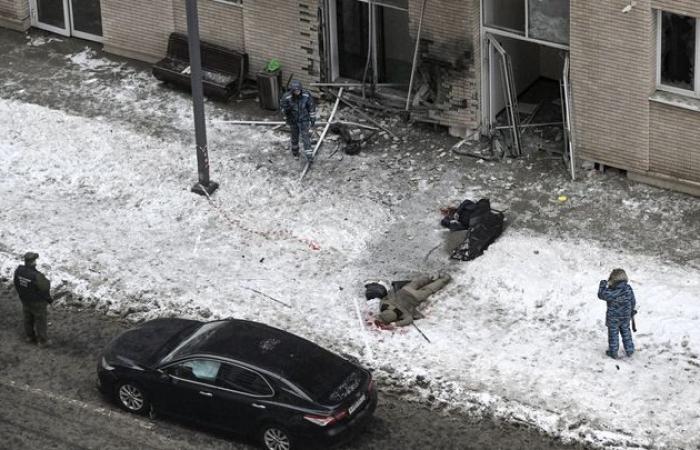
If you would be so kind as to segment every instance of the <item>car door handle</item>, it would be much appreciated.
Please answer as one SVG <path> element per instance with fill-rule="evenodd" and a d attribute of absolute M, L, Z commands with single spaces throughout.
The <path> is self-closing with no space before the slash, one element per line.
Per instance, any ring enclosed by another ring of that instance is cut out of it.
<path fill-rule="evenodd" d="M 202 391 L 199 391 L 199 394 L 207 397 L 211 397 L 214 395 L 210 392 Z"/>
<path fill-rule="evenodd" d="M 261 404 L 256 403 L 252 403 L 252 406 L 256 408 L 262 409 L 266 409 L 266 406 Z"/>

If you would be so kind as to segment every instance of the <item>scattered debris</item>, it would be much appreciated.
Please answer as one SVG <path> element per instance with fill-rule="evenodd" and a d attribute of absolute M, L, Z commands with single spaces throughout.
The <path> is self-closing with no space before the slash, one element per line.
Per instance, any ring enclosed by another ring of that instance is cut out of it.
<path fill-rule="evenodd" d="M 331 124 L 334 118 L 337 111 L 344 88 L 341 87 L 337 95 L 337 98 L 325 127 L 324 128 L 319 139 L 316 144 L 311 157 L 307 162 L 300 176 L 300 182 L 304 178 L 311 166 L 312 162 L 316 156 L 321 146 Z"/>
<path fill-rule="evenodd" d="M 271 300 L 280 304 L 288 308 L 291 308 L 291 305 L 276 298 L 262 292 L 256 289 L 247 287 L 245 286 L 241 286 L 241 288 L 245 289 L 260 295 Z"/>
<path fill-rule="evenodd" d="M 431 343 L 430 339 L 426 336 L 422 330 L 417 326 L 415 322 L 411 322 L 414 327 L 428 343 Z"/>
<path fill-rule="evenodd" d="M 212 123 L 223 123 L 237 125 L 269 126 L 279 127 L 283 127 L 287 124 L 282 121 L 261 121 L 239 120 L 217 120 Z M 352 126 L 376 131 L 380 130 L 378 128 L 368 125 L 356 122 L 344 121 L 333 121 L 329 122 L 321 121 L 315 123 L 319 125 L 327 125 L 328 123 L 335 124 L 339 124 L 347 126 Z"/>

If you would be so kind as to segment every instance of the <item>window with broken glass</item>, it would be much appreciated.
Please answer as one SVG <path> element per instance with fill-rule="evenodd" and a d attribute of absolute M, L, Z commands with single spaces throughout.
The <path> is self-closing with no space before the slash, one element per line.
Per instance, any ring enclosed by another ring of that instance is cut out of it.
<path fill-rule="evenodd" d="M 700 35 L 698 31 L 700 19 L 659 10 L 657 17 L 657 87 L 662 90 L 700 97 L 700 77 L 695 67 L 700 59 Z"/>
<path fill-rule="evenodd" d="M 482 0 L 483 22 L 484 29 L 494 34 L 508 36 L 518 39 L 542 43 L 565 49 L 569 46 L 570 16 L 570 0 Z"/>

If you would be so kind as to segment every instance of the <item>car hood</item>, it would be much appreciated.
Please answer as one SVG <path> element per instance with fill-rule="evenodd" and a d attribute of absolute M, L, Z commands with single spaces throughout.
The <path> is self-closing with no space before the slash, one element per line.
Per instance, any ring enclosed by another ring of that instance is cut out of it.
<path fill-rule="evenodd" d="M 136 328 L 125 331 L 114 339 L 105 349 L 104 356 L 108 363 L 112 365 L 116 364 L 136 369 L 141 369 L 151 367 L 158 362 L 161 356 L 166 353 L 171 344 L 176 344 L 180 339 L 185 337 L 203 323 L 193 320 L 167 318 L 169 319 L 157 319 L 149 321 Z"/>

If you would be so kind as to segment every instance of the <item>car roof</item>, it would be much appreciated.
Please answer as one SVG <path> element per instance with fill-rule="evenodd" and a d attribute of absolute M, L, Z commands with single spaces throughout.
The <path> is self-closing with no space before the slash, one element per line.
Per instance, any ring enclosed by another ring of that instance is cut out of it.
<path fill-rule="evenodd" d="M 168 364 L 174 361 L 203 356 L 225 358 L 243 363 L 248 366 L 285 379 L 300 388 L 312 398 L 329 404 L 337 402 L 334 392 L 349 383 L 358 382 L 363 378 L 360 374 L 363 369 L 314 343 L 291 333 L 257 322 L 234 319 L 204 323 L 200 328 L 183 341 L 167 356 L 160 362 Z"/>
<path fill-rule="evenodd" d="M 333 366 L 344 360 L 338 356 L 312 342 L 288 332 L 257 322 L 235 319 L 226 320 L 206 323 L 202 328 L 210 326 L 200 339 L 196 339 L 189 344 L 175 350 L 167 359 L 181 359 L 195 355 L 208 354 L 242 362 L 282 376 L 298 371 L 299 366 L 314 363 Z"/>

